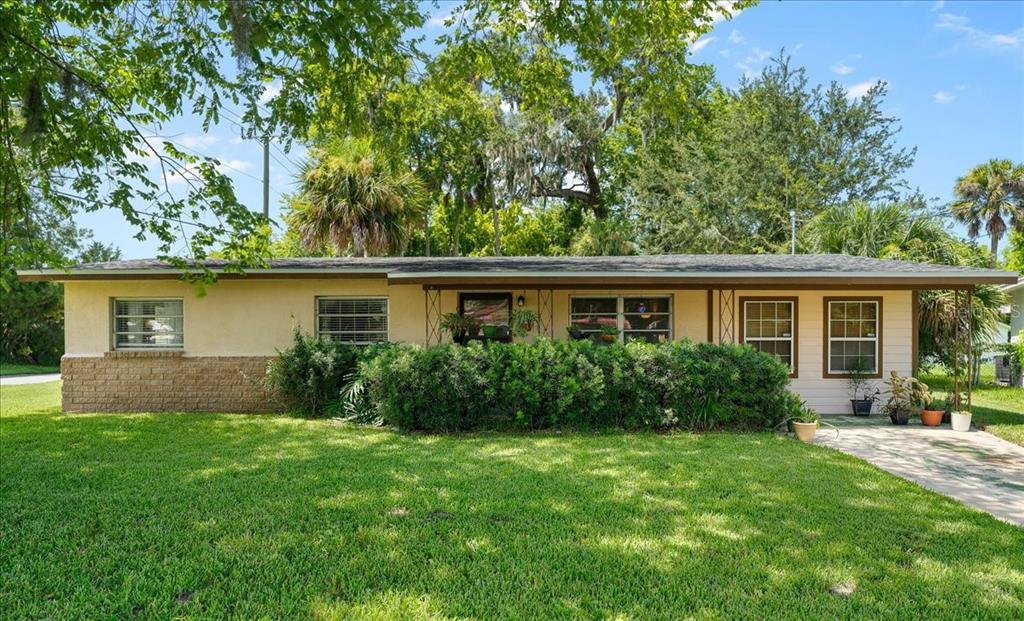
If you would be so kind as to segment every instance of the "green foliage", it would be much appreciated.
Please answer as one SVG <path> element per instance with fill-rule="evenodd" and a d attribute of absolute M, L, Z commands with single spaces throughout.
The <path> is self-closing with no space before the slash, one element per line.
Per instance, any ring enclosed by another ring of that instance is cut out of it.
<path fill-rule="evenodd" d="M 782 419 L 791 408 L 787 369 L 772 356 L 761 354 L 748 347 L 674 342 L 657 345 L 640 342 L 603 346 L 587 341 L 553 341 L 544 339 L 532 344 L 447 345 L 425 348 L 413 345 L 396 345 L 384 348 L 360 364 L 359 376 L 380 419 L 399 428 L 446 432 L 484 429 L 607 428 L 644 429 L 681 429 L 765 428 Z"/>
<path fill-rule="evenodd" d="M 1004 250 L 1005 263 L 1007 269 L 1016 271 L 1024 276 L 1024 231 L 1013 230 L 1010 234 L 1008 247 Z"/>
<path fill-rule="evenodd" d="M 0 359 L 27 362 L 43 365 L 58 365 L 64 350 L 63 317 L 63 289 L 61 285 L 53 282 L 18 282 L 10 275 L 5 275 L 7 290 L 2 292 L 2 302 L 0 306 Z"/>
<path fill-rule="evenodd" d="M 422 221 L 426 199 L 425 188 L 413 173 L 390 164 L 377 153 L 369 140 L 348 138 L 329 142 L 312 150 L 312 158 L 301 170 L 301 200 L 294 203 L 290 217 L 301 237 L 304 247 L 316 250 L 330 243 L 338 254 L 400 254 L 405 250 L 411 228 Z"/>
<path fill-rule="evenodd" d="M 1000 240 L 1009 228 L 1020 232 L 1024 231 L 1024 165 L 1014 163 L 1007 159 L 994 159 L 975 167 L 958 179 L 954 188 L 955 199 L 951 206 L 952 215 L 959 221 L 967 225 L 968 233 L 972 239 L 977 237 L 983 228 L 990 239 L 991 258 L 997 259 Z"/>
<path fill-rule="evenodd" d="M 351 380 L 361 354 L 359 346 L 340 343 L 324 338 L 315 338 L 305 334 L 296 328 L 292 347 L 278 352 L 276 357 L 270 361 L 264 383 L 287 405 L 303 416 L 321 417 L 328 413 L 328 409 L 340 400 L 342 388 Z"/>
<path fill-rule="evenodd" d="M 382 80 L 404 74 L 412 50 L 406 31 L 425 22 L 417 2 L 410 0 L 338 2 L 311 0 L 295 11 L 279 2 L 123 0 L 112 2 L 3 2 L 0 6 L 0 46 L 6 51 L 0 79 L 0 223 L 32 217 L 43 203 L 68 214 L 105 208 L 118 210 L 142 235 L 160 240 L 160 252 L 185 267 L 182 257 L 170 256 L 174 247 L 187 240 L 189 258 L 205 258 L 209 249 L 220 246 L 224 257 L 237 264 L 258 264 L 263 257 L 245 243 L 265 221 L 238 202 L 229 179 L 212 159 L 194 157 L 153 136 L 168 121 L 190 110 L 202 118 L 204 131 L 219 122 L 233 104 L 241 109 L 240 123 L 247 138 L 274 135 L 305 139 L 310 128 L 328 119 L 363 120 L 368 93 L 376 92 Z M 279 92 L 261 104 L 267 84 L 280 84 Z M 168 182 L 174 178 L 186 182 L 178 188 Z M 155 161 L 152 171 L 145 161 Z"/>
<path fill-rule="evenodd" d="M 646 153 L 631 182 L 644 247 L 652 252 L 775 252 L 788 245 L 790 234 L 790 210 L 795 210 L 799 221 L 808 221 L 823 210 L 855 200 L 895 200 L 906 187 L 901 175 L 912 165 L 915 150 L 897 148 L 898 121 L 882 113 L 886 87 L 881 82 L 862 97 L 850 101 L 841 85 L 834 82 L 827 88 L 808 85 L 804 68 L 793 69 L 788 58 L 780 55 L 756 78 L 744 79 L 736 92 L 718 88 L 710 97 L 706 131 L 673 135 Z"/>

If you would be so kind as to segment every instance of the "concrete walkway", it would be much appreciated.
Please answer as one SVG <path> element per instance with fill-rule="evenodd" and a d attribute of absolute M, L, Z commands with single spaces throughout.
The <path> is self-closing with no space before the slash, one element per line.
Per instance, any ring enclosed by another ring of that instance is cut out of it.
<path fill-rule="evenodd" d="M 826 427 L 819 430 L 815 443 L 834 448 L 863 459 L 891 473 L 985 511 L 1002 520 L 1024 527 L 1024 448 L 982 431 L 953 432 L 948 424 L 938 427 L 923 427 L 916 418 L 907 426 L 892 426 L 887 418 L 873 416 L 869 418 L 849 417 L 827 417 L 822 420 L 839 428 L 839 433 Z"/>
<path fill-rule="evenodd" d="M 23 375 L 0 377 L 0 385 L 8 385 L 31 384 L 42 383 L 60 380 L 61 378 L 60 372 L 51 374 Z"/>

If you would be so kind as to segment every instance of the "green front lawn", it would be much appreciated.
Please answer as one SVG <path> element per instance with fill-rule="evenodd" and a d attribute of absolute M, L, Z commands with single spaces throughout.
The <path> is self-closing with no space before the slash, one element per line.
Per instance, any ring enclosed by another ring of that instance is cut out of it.
<path fill-rule="evenodd" d="M 30 364 L 15 362 L 0 361 L 0 376 L 7 376 L 37 374 L 60 373 L 60 366 L 49 366 Z"/>
<path fill-rule="evenodd" d="M 994 379 L 994 367 L 991 363 L 981 366 L 979 385 L 972 390 L 972 399 L 974 406 L 972 420 L 976 426 L 1011 442 L 1024 446 L 1024 388 L 1013 388 L 996 385 Z M 951 390 L 950 378 L 940 367 L 926 374 L 921 374 L 921 378 L 930 388 L 933 393 L 940 394 Z"/>
<path fill-rule="evenodd" d="M 419 618 L 794 619 L 841 618 L 1024 619 L 1024 531 L 894 477 L 849 456 L 768 434 L 557 434 L 436 437 L 282 417 L 215 414 L 60 415 L 57 383 L 3 388 L 0 394 L 0 560 L 0 618 L 108 619 L 112 618 L 367 619 Z M 837 584 L 854 587 L 849 597 L 829 593 Z"/>

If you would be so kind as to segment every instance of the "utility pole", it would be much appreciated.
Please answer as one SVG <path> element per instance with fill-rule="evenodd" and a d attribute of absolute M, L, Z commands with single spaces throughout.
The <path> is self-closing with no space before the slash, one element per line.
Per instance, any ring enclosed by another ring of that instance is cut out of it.
<path fill-rule="evenodd" d="M 796 210 L 791 208 L 790 212 L 791 226 L 791 254 L 794 255 L 796 254 Z"/>
<path fill-rule="evenodd" d="M 269 187 L 269 137 L 265 137 L 263 141 L 263 214 L 265 218 L 269 220 Z"/>

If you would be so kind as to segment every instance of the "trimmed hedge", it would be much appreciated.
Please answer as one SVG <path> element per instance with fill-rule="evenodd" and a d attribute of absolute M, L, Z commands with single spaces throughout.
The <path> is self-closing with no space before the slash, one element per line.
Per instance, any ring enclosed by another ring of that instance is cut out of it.
<path fill-rule="evenodd" d="M 587 341 L 540 341 L 534 344 L 446 345 L 425 348 L 414 345 L 394 345 L 376 349 L 372 356 L 364 356 L 353 379 L 360 387 L 362 419 L 378 420 L 402 429 L 441 432 L 485 430 L 568 428 L 585 429 L 765 429 L 789 416 L 800 400 L 787 390 L 788 370 L 775 358 L 748 347 L 685 342 L 597 345 Z"/>

